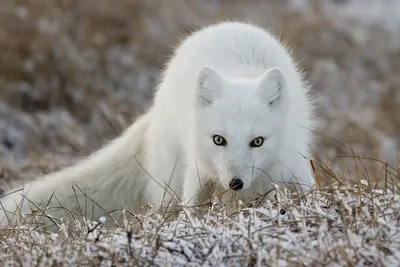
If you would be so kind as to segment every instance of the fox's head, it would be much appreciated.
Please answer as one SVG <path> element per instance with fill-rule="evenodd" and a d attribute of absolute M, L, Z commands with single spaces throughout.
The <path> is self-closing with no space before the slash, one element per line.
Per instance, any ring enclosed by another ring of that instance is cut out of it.
<path fill-rule="evenodd" d="M 217 176 L 224 188 L 236 190 L 246 190 L 258 179 L 270 180 L 267 167 L 275 160 L 281 146 L 287 113 L 289 104 L 288 99 L 287 85 L 283 73 L 277 68 L 270 69 L 258 77 L 250 79 L 240 79 L 224 76 L 212 67 L 206 66 L 199 72 L 195 94 L 195 127 L 194 131 L 196 159 L 201 161 L 202 165 L 209 167 L 209 172 Z"/>

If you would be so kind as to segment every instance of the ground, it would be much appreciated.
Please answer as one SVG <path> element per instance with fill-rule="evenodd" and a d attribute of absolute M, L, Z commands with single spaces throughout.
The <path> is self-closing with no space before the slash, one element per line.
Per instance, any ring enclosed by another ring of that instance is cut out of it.
<path fill-rule="evenodd" d="M 317 0 L 219 1 L 148 0 L 144 1 L 128 0 L 0 0 L 0 123 L 0 190 L 71 164 L 100 147 L 123 131 L 151 102 L 152 91 L 159 77 L 160 69 L 179 39 L 187 33 L 210 23 L 227 19 L 251 21 L 267 27 L 292 47 L 312 86 L 312 92 L 317 98 L 319 105 L 317 110 L 321 125 L 316 133 L 317 139 L 314 162 L 319 181 L 323 184 L 339 180 L 368 180 L 373 186 L 377 181 L 385 193 L 383 198 L 387 198 L 387 184 L 392 184 L 398 175 L 398 160 L 400 128 L 400 79 L 398 73 L 400 69 L 400 3 L 396 1 L 359 0 L 321 1 Z M 308 251 L 314 247 L 313 242 L 320 242 L 317 235 L 304 236 Z M 235 236 L 235 227 L 218 228 L 213 224 L 210 231 L 228 231 L 228 236 Z M 343 227 L 344 221 L 335 221 L 338 215 L 330 212 L 333 206 L 322 211 L 331 215 L 338 229 Z M 256 240 L 264 237 L 243 235 L 237 240 Z M 337 243 L 345 236 L 334 231 L 327 234 L 333 239 L 338 234 Z M 357 236 L 364 236 L 364 231 L 351 227 Z M 265 235 L 280 231 L 275 224 Z M 154 227 L 150 216 L 144 227 Z M 143 232 L 145 239 L 158 234 Z M 350 260 L 364 257 L 346 254 Z M 378 222 L 377 229 L 392 229 L 396 226 L 380 227 Z M 270 221 L 257 217 L 267 227 Z M 320 258 L 310 252 L 310 261 Z M 373 248 L 380 250 L 380 243 L 373 243 Z M 167 232 L 174 223 L 162 227 Z M 277 247 L 273 237 L 268 244 Z M 149 249 L 152 243 L 139 243 Z M 297 250 L 293 259 L 302 257 Z M 397 258 L 398 247 L 391 253 Z M 224 253 L 228 257 L 238 252 Z M 275 238 L 292 238 L 288 235 Z M 371 219 L 370 227 L 377 220 Z M 272 259 L 260 252 L 265 259 Z M 276 256 L 277 261 L 286 257 Z M 374 195 L 369 188 L 368 196 Z M 251 249 L 254 256 L 258 250 Z M 299 242 L 296 237 L 291 242 Z M 80 237 L 77 242 L 85 242 Z M 225 237 L 216 235 L 216 239 Z"/>

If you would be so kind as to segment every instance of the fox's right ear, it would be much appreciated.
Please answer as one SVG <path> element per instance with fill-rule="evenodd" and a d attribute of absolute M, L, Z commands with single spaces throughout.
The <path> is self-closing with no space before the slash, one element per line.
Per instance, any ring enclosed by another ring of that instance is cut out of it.
<path fill-rule="evenodd" d="M 284 76 L 282 72 L 277 68 L 272 68 L 263 74 L 260 79 L 257 91 L 259 95 L 267 104 L 271 109 L 287 110 L 288 106 L 288 95 L 286 81 Z"/>
<path fill-rule="evenodd" d="M 197 105 L 200 107 L 205 107 L 211 105 L 215 99 L 221 95 L 222 91 L 223 83 L 223 79 L 219 73 L 212 67 L 208 66 L 204 66 L 200 71 L 197 78 L 196 93 L 195 92 Z"/>

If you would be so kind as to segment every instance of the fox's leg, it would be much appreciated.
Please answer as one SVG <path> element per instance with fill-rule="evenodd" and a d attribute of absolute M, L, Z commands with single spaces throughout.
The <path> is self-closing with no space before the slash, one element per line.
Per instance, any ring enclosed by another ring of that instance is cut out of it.
<path fill-rule="evenodd" d="M 159 147 L 154 147 L 154 150 L 149 152 L 147 160 L 146 173 L 145 172 L 147 183 L 143 193 L 143 199 L 145 204 L 152 204 L 154 209 L 156 210 L 164 204 L 169 205 L 171 200 L 178 201 L 182 190 L 179 186 L 183 186 L 178 181 L 182 179 L 183 173 L 183 162 L 175 149 L 169 148 L 165 150 L 161 149 L 156 149 Z M 160 151 L 168 151 L 168 153 L 163 153 Z"/>
<path fill-rule="evenodd" d="M 311 190 L 315 185 L 315 178 L 312 171 L 311 166 L 307 159 L 306 159 L 300 155 L 293 155 L 289 157 L 286 157 L 284 162 L 277 163 L 279 166 L 273 176 L 279 184 L 283 183 L 283 184 L 287 183 L 291 185 L 289 188 L 292 188 L 291 191 L 301 191 L 305 192 Z"/>
<path fill-rule="evenodd" d="M 190 161 L 186 168 L 184 175 L 183 188 L 183 204 L 186 205 L 191 205 L 196 204 L 198 197 L 199 192 L 201 185 L 201 179 L 197 168 L 195 163 Z"/>

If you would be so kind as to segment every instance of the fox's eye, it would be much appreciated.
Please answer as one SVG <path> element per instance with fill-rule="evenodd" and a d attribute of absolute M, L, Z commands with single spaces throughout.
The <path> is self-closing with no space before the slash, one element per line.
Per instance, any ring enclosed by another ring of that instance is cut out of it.
<path fill-rule="evenodd" d="M 257 137 L 251 141 L 250 146 L 251 147 L 258 147 L 262 146 L 264 142 L 264 138 L 262 137 Z"/>
<path fill-rule="evenodd" d="M 224 137 L 223 137 L 219 135 L 214 135 L 213 138 L 213 142 L 218 146 L 225 146 L 227 143 Z"/>

